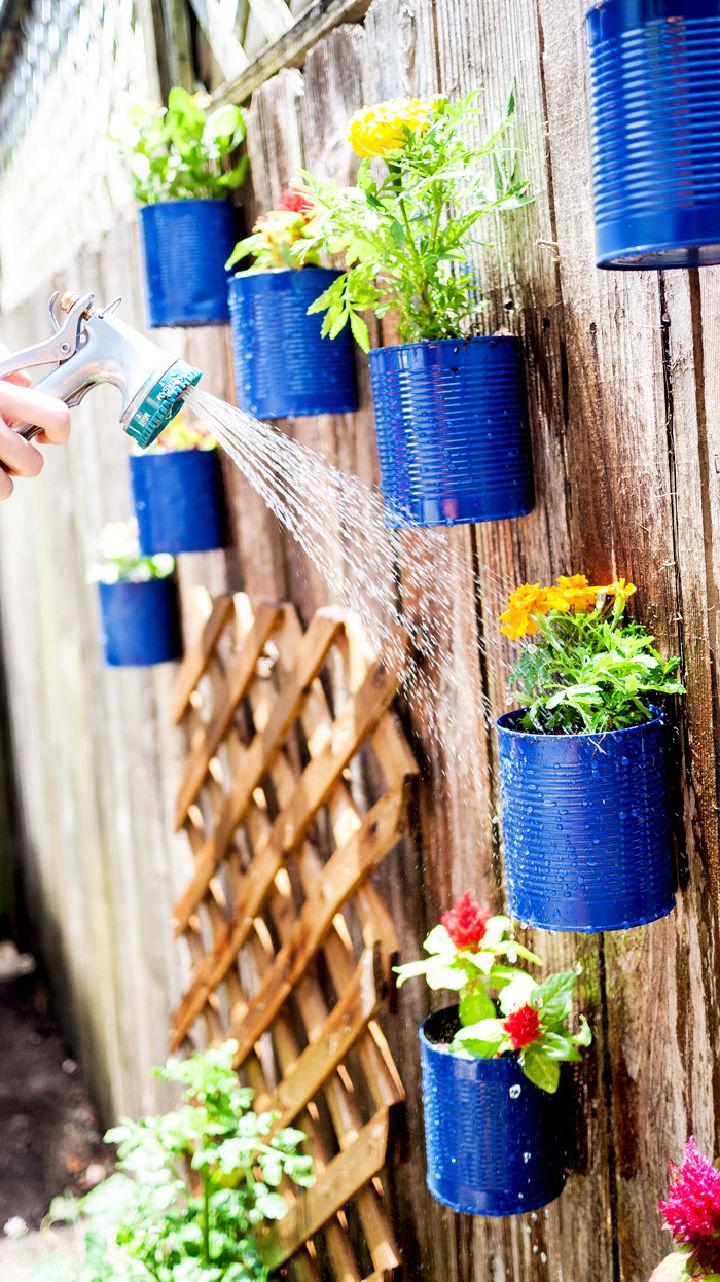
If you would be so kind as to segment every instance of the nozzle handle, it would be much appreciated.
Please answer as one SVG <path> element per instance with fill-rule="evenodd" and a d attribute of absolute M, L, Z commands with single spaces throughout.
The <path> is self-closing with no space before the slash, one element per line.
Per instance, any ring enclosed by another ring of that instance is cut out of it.
<path fill-rule="evenodd" d="M 70 407 L 76 406 L 89 389 L 89 385 L 78 390 L 74 385 L 77 380 L 77 374 L 70 361 L 66 366 L 62 364 L 34 384 L 35 390 L 41 390 L 62 400 Z M 15 425 L 14 429 L 27 440 L 31 440 L 44 429 L 31 424 L 24 423 Z"/>

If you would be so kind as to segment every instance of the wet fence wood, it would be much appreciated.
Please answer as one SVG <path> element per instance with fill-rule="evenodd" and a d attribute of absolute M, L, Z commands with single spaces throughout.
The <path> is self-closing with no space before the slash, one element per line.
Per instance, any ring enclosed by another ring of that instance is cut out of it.
<path fill-rule="evenodd" d="M 407 985 L 383 1025 L 407 1095 L 403 1160 L 389 1170 L 388 1198 L 402 1255 L 402 1282 L 643 1282 L 666 1247 L 654 1202 L 690 1131 L 709 1152 L 720 1148 L 718 1038 L 717 630 L 720 541 L 720 277 L 716 269 L 667 275 L 598 273 L 594 262 L 580 0 L 373 0 L 363 22 L 335 28 L 304 60 L 256 89 L 248 117 L 254 188 L 247 210 L 269 206 L 302 164 L 343 177 L 353 171 L 343 134 L 348 115 L 365 101 L 404 93 L 456 95 L 482 83 L 489 117 L 515 79 L 519 101 L 518 138 L 536 202 L 492 230 L 496 249 L 478 257 L 488 307 L 479 314 L 482 330 L 510 329 L 522 338 L 526 358 L 538 501 L 535 513 L 518 523 L 455 530 L 436 569 L 455 585 L 454 661 L 466 676 L 464 708 L 438 708 L 447 724 L 461 720 L 463 742 L 438 747 L 422 718 L 406 713 L 407 727 L 422 774 L 414 829 L 375 874 L 391 911 L 402 955 L 409 959 L 452 895 L 470 885 L 499 907 L 503 893 L 493 719 L 504 707 L 508 647 L 499 634 L 500 597 L 514 582 L 582 570 L 597 581 L 623 574 L 642 585 L 637 608 L 667 647 L 683 653 L 689 693 L 679 712 L 681 894 L 673 917 L 643 929 L 604 938 L 535 936 L 535 947 L 555 966 L 583 962 L 584 1004 L 596 1037 L 578 1078 L 576 1169 L 561 1200 L 537 1215 L 510 1221 L 473 1220 L 441 1210 L 425 1191 L 417 1027 L 429 1003 L 420 986 Z M 26 484 L 0 514 L 0 604 L 17 778 L 22 797 L 28 892 L 54 978 L 72 1014 L 78 1045 L 107 1113 L 145 1108 L 158 1099 L 147 1068 L 163 1058 L 169 1015 L 189 977 L 169 923 L 188 874 L 187 849 L 171 833 L 183 742 L 172 723 L 173 671 L 107 672 L 100 665 L 95 594 L 83 577 L 100 526 L 130 511 L 125 440 L 117 429 L 113 395 L 99 390 L 79 409 L 69 449 L 50 452 L 42 481 Z M 236 546 L 227 553 L 182 558 L 188 636 L 197 634 L 189 588 L 198 582 L 212 591 L 245 590 L 255 602 L 292 601 L 304 624 L 331 598 L 321 578 L 229 462 L 224 472 Z M 120 221 L 98 251 L 68 262 L 61 283 L 96 288 L 102 299 L 122 292 L 129 321 L 143 319 L 136 227 Z M 290 422 L 285 429 L 346 470 L 378 480 L 366 370 L 361 364 L 362 409 L 356 416 Z M 204 367 L 207 390 L 235 399 L 228 333 L 209 330 L 157 336 Z M 4 340 L 16 347 L 45 333 L 44 296 L 3 318 Z M 397 591 L 411 602 L 413 543 L 409 539 L 398 554 Z M 453 765 L 460 751 L 466 764 L 461 783 Z"/>

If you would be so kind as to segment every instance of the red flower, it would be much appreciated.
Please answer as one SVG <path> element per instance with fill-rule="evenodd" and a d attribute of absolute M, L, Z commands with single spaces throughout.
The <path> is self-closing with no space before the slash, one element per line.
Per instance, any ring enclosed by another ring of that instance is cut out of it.
<path fill-rule="evenodd" d="M 450 910 L 446 911 L 441 918 L 441 923 L 458 949 L 477 949 L 486 932 L 487 923 L 493 914 L 484 908 L 474 899 L 470 890 L 466 890 L 457 900 Z"/>
<path fill-rule="evenodd" d="M 706 1243 L 720 1232 L 720 1170 L 716 1169 L 708 1158 L 698 1152 L 695 1139 L 691 1136 L 687 1142 L 684 1159 L 680 1167 L 671 1162 L 669 1168 L 671 1182 L 667 1201 L 659 1201 L 658 1206 L 676 1242 L 690 1244 Z"/>
<path fill-rule="evenodd" d="M 310 194 L 291 185 L 283 191 L 280 198 L 280 207 L 287 211 L 301 214 L 306 222 L 312 217 L 315 209 L 314 203 Z"/>
<path fill-rule="evenodd" d="M 540 1016 L 536 1008 L 526 1004 L 510 1014 L 502 1026 L 510 1039 L 513 1049 L 520 1050 L 538 1039 L 541 1034 Z"/>

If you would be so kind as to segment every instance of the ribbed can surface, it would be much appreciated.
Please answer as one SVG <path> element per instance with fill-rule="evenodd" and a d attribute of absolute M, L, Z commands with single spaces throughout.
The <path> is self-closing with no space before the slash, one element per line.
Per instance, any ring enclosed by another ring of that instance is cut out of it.
<path fill-rule="evenodd" d="M 184 201 L 161 202 L 141 207 L 145 273 L 150 327 L 173 326 L 187 327 L 223 323 L 228 321 L 226 261 L 237 240 L 233 205 L 224 200 L 193 199 Z"/>
<path fill-rule="evenodd" d="M 668 915 L 674 907 L 674 865 L 668 790 L 666 724 L 657 709 L 649 722 L 607 734 L 548 735 L 525 733 L 515 728 L 522 711 L 507 714 L 498 720 L 502 815 L 508 900 L 511 914 L 520 922 L 551 930 L 594 932 L 625 929 Z"/>
<path fill-rule="evenodd" d="M 720 63 L 720 0 L 600 0 L 586 15 L 588 43 L 592 151 L 598 266 L 629 269 L 689 267 L 720 262 L 720 93 L 717 86 Z"/>
<path fill-rule="evenodd" d="M 205 551 L 224 546 L 224 541 L 221 475 L 217 449 L 208 451 L 192 450 L 131 456 L 131 476 L 141 551 L 146 556 L 162 553 L 174 554 Z"/>
<path fill-rule="evenodd" d="M 450 1054 L 446 1048 L 459 1024 L 456 1006 L 432 1013 L 420 1030 L 423 1099 L 425 1120 L 428 1186 L 434 1198 L 453 1209 L 470 1214 L 497 1216 L 528 1212 L 542 1207 L 560 1195 L 566 1181 L 569 1103 L 567 1071 L 563 1068 L 560 1088 L 554 1096 L 540 1090 L 525 1077 L 514 1055 L 494 1060 L 469 1059 Z"/>
<path fill-rule="evenodd" d="M 455 525 L 518 517 L 531 511 L 534 504 L 530 445 L 526 419 L 525 390 L 519 342 L 513 335 L 416 343 L 378 349 L 369 353 L 371 383 L 375 410 L 375 428 L 388 521 L 391 526 Z"/>
<path fill-rule="evenodd" d="M 175 660 L 181 655 L 181 643 L 177 594 L 175 580 L 171 577 L 138 582 L 99 583 L 100 603 L 105 661 L 108 666 L 121 667 L 149 666 Z"/>
<path fill-rule="evenodd" d="M 353 339 L 348 325 L 334 340 L 321 338 L 322 315 L 307 316 L 308 307 L 339 277 L 339 272 L 321 268 L 246 273 L 232 278 L 228 289 L 233 345 L 235 351 L 239 404 L 242 409 L 262 420 L 354 412 L 358 407 Z"/>

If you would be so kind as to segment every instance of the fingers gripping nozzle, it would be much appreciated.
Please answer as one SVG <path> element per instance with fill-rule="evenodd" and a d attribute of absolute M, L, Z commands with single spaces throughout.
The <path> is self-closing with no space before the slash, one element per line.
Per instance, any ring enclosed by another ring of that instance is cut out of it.
<path fill-rule="evenodd" d="M 53 332 L 49 338 L 18 352 L 0 362 L 0 379 L 20 368 L 54 363 L 57 367 L 36 383 L 39 388 L 62 399 L 70 406 L 77 405 L 91 387 L 106 383 L 117 387 L 121 395 L 120 425 L 145 449 L 150 445 L 180 410 L 184 393 L 199 382 L 202 372 L 179 359 L 172 359 L 142 334 L 114 316 L 121 299 L 98 311 L 94 310 L 94 294 L 61 297 L 56 293 L 50 298 L 49 311 Z M 33 436 L 35 429 L 26 426 L 19 429 L 27 437 Z"/>

